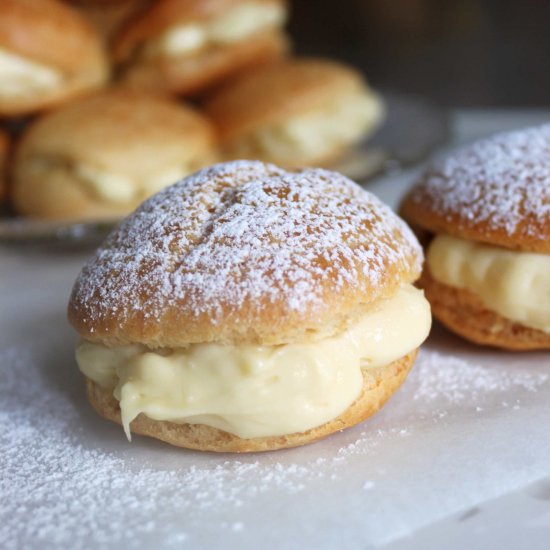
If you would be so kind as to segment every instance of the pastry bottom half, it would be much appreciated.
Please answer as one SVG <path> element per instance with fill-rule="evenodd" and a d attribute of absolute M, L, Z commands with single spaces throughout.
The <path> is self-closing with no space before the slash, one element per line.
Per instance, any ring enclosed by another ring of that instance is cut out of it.
<path fill-rule="evenodd" d="M 388 400 L 404 381 L 412 366 L 418 351 L 417 349 L 386 366 L 373 369 L 363 369 L 363 387 L 359 396 L 340 416 L 318 427 L 302 432 L 285 435 L 244 439 L 216 428 L 201 424 L 178 423 L 153 420 L 142 413 L 130 424 L 132 433 L 144 435 L 161 440 L 176 446 L 204 451 L 221 452 L 235 452 L 239 453 L 269 451 L 308 444 L 355 425 L 376 413 Z M 121 425 L 119 403 L 112 394 L 112 390 L 103 388 L 87 378 L 87 396 L 94 409 L 102 416 Z"/>
<path fill-rule="evenodd" d="M 526 350 L 550 349 L 550 335 L 540 330 L 528 327 L 512 320 L 506 318 L 494 311 L 487 309 L 480 299 L 468 290 L 449 286 L 435 280 L 426 268 L 423 274 L 417 285 L 423 289 L 432 309 L 432 313 L 435 318 L 452 331 L 466 339 L 478 344 L 519 351 Z"/>

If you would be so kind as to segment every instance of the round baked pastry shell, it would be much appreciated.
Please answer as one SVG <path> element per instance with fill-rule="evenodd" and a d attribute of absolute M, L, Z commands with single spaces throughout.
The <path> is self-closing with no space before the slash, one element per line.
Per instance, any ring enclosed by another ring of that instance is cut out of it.
<path fill-rule="evenodd" d="M 0 117 L 15 117 L 45 110 L 104 86 L 109 78 L 109 65 L 105 49 L 98 33 L 79 11 L 63 2 L 52 0 L 1 0 L 0 5 L 0 47 L 7 52 L 50 67 L 61 72 L 63 78 L 59 85 L 51 89 L 12 97 L 0 98 Z"/>
<path fill-rule="evenodd" d="M 69 168 L 80 164 L 101 167 L 107 172 L 119 173 L 135 181 L 141 173 L 151 173 L 152 164 L 162 169 L 161 159 L 178 159 L 182 164 L 196 162 L 206 165 L 216 161 L 215 133 L 208 120 L 193 109 L 170 99 L 124 89 L 113 89 L 94 94 L 68 104 L 38 119 L 28 127 L 17 144 L 11 169 L 13 185 L 13 207 L 19 214 L 37 219 L 75 221 L 116 220 L 130 213 L 146 198 L 136 187 L 136 196 L 124 202 L 106 200 L 81 183 L 76 172 Z"/>
<path fill-rule="evenodd" d="M 152 348 L 180 348 L 195 343 L 276 345 L 317 340 L 341 333 L 368 311 L 374 302 L 393 296 L 400 286 L 416 281 L 421 271 L 421 250 L 409 228 L 381 202 L 339 174 L 310 169 L 291 173 L 253 160 L 214 165 L 167 189 L 147 201 L 113 232 L 76 281 L 68 308 L 69 321 L 83 339 L 110 347 L 139 344 Z M 309 231 L 311 224 L 323 222 L 341 240 L 338 255 L 329 257 L 317 232 Z M 227 219 L 247 219 L 249 230 L 228 239 L 225 234 L 232 229 Z M 272 226 L 259 232 L 254 230 L 265 207 L 277 214 Z M 202 262 L 191 270 L 181 260 L 196 248 L 196 242 L 201 243 Z M 282 247 L 288 251 L 269 268 L 276 276 L 265 271 L 266 254 L 276 254 Z M 174 266 L 179 266 L 179 274 L 169 286 L 161 283 Z M 252 243 L 246 263 L 236 252 Z M 309 192 L 310 198 L 304 205 L 297 192 L 302 187 Z M 283 245 L 278 245 L 276 235 L 282 231 L 289 236 Z M 294 284 L 296 271 L 304 276 L 303 285 Z M 150 243 L 151 253 L 142 255 L 143 243 Z M 291 216 L 294 235 L 289 234 L 287 224 Z M 217 231 L 211 240 L 206 238 L 215 224 Z M 227 197 L 215 209 L 209 208 L 223 196 Z M 303 307 L 288 307 L 304 299 Z M 257 289 L 252 293 L 247 290 L 252 283 Z M 321 203 L 327 211 L 319 213 Z M 224 195 L 229 188 L 236 190 Z"/>
<path fill-rule="evenodd" d="M 328 106 L 343 98 L 347 101 L 361 97 L 371 102 L 373 110 L 377 109 L 379 118 L 383 118 L 383 102 L 370 88 L 359 72 L 347 65 L 330 60 L 304 57 L 300 58 L 291 58 L 263 66 L 231 80 L 208 97 L 204 104 L 205 111 L 218 128 L 222 152 L 227 158 L 239 158 L 242 154 L 239 149 L 242 139 L 246 141 L 260 130 L 266 130 L 297 117 L 319 113 L 323 115 Z M 295 150 L 291 159 L 286 159 L 279 154 L 261 150 L 247 152 L 250 157 L 292 168 L 303 166 L 326 166 L 337 160 L 350 147 L 349 143 L 335 143 L 325 152 L 305 152 L 300 155 Z M 373 131 L 380 121 L 373 118 L 371 128 L 365 129 L 364 138 Z"/>
<path fill-rule="evenodd" d="M 289 41 L 283 33 L 275 31 L 246 39 L 231 45 L 210 48 L 193 55 L 155 57 L 145 61 L 130 62 L 122 71 L 121 84 L 136 89 L 144 90 L 155 93 L 170 93 L 182 95 L 192 95 L 214 86 L 235 74 L 272 61 L 285 55 L 289 49 Z"/>

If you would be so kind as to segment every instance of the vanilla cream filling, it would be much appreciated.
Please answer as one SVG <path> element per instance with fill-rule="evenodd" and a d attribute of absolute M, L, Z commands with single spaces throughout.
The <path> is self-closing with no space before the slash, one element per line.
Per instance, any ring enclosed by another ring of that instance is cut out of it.
<path fill-rule="evenodd" d="M 9 98 L 32 95 L 54 89 L 62 84 L 63 77 L 61 72 L 45 65 L 35 62 L 23 57 L 9 52 L 0 48 L 0 97 Z"/>
<path fill-rule="evenodd" d="M 337 336 L 314 342 L 274 346 L 194 344 L 182 349 L 154 351 L 141 346 L 110 348 L 84 341 L 77 347 L 76 356 L 80 370 L 89 378 L 104 388 L 113 388 L 114 396 L 119 400 L 124 428 L 130 439 L 130 423 L 140 412 L 155 420 L 205 424 L 231 433 L 243 438 L 274 436 L 300 432 L 319 426 L 337 417 L 349 407 L 361 392 L 363 381 L 361 370 L 388 365 L 418 347 L 427 336 L 431 325 L 430 307 L 422 292 L 410 285 L 405 285 L 391 298 L 379 302 L 355 324 Z"/>
<path fill-rule="evenodd" d="M 489 309 L 508 319 L 529 327 L 550 333 L 550 255 L 536 253 L 513 251 L 500 247 L 464 240 L 446 235 L 437 235 L 430 244 L 427 255 L 427 264 L 434 279 L 449 286 L 467 290 L 479 298 L 482 303 Z"/>
<path fill-rule="evenodd" d="M 264 31 L 282 26 L 286 18 L 286 11 L 281 4 L 265 4 L 254 2 L 247 2 L 224 11 L 220 14 L 205 21 L 200 22 L 174 26 L 157 38 L 148 42 L 146 49 L 146 55 L 167 55 L 172 56 L 190 54 L 210 46 L 232 44 Z"/>
<path fill-rule="evenodd" d="M 289 164 L 301 162 L 303 158 L 320 159 L 332 155 L 335 151 L 346 148 L 357 142 L 375 128 L 383 114 L 382 103 L 374 93 L 361 93 L 352 95 L 344 95 L 327 104 L 324 108 L 290 118 L 272 126 L 260 127 L 245 138 L 240 139 L 229 145 L 229 155 L 233 157 L 244 157 L 257 156 L 268 159 L 279 160 Z"/>
<path fill-rule="evenodd" d="M 77 179 L 98 197 L 106 202 L 116 204 L 127 204 L 139 199 L 143 199 L 154 194 L 163 188 L 178 181 L 193 171 L 191 164 L 182 163 L 178 166 L 170 167 L 163 170 L 151 177 L 144 177 L 138 180 L 126 175 L 112 173 L 80 162 L 74 168 Z"/>

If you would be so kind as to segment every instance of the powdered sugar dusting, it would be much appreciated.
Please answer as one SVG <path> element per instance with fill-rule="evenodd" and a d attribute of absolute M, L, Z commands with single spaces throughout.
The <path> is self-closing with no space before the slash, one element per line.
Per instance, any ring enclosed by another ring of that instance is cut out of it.
<path fill-rule="evenodd" d="M 406 225 L 375 197 L 341 175 L 321 169 L 312 169 L 291 173 L 259 162 L 237 161 L 208 168 L 168 188 L 146 202 L 115 231 L 83 271 L 75 286 L 74 296 L 91 320 L 103 319 L 120 314 L 135 315 L 140 312 L 159 319 L 168 308 L 177 306 L 189 316 L 207 316 L 214 325 L 229 313 L 249 316 L 241 322 L 252 324 L 265 302 L 283 304 L 279 316 L 325 307 L 326 295 L 350 286 L 362 294 L 383 284 L 390 269 L 408 272 L 418 271 L 422 256 L 416 240 Z"/>
<path fill-rule="evenodd" d="M 92 425 L 85 417 L 93 414 L 85 403 L 82 384 L 76 394 L 65 386 L 52 384 L 45 378 L 43 361 L 49 341 L 0 350 L 0 410 L 2 459 L 0 481 L 0 538 L 5 549 L 32 547 L 49 548 L 70 547 L 75 548 L 104 547 L 122 544 L 127 548 L 163 547 L 170 548 L 201 544 L 208 532 L 235 545 L 255 527 L 250 521 L 254 510 L 280 502 L 283 507 L 297 501 L 307 503 L 310 494 L 338 495 L 340 490 L 348 497 L 368 491 L 373 500 L 372 523 L 395 520 L 376 515 L 388 496 L 388 486 L 408 461 L 393 463 L 398 455 L 404 455 L 423 433 L 424 413 L 432 423 L 459 417 L 467 405 L 473 410 L 484 408 L 489 397 L 498 402 L 532 395 L 548 383 L 548 371 L 509 372 L 504 364 L 492 369 L 432 350 L 424 350 L 401 393 L 377 416 L 359 427 L 307 448 L 247 457 L 192 453 L 157 443 L 151 459 L 141 438 L 129 445 L 113 426 L 120 439 L 106 451 L 111 425 L 98 417 Z M 473 475 L 472 488 L 477 498 L 483 498 Z M 74 366 L 74 375 L 58 377 L 64 383 L 79 376 Z M 350 472 L 352 485 L 343 489 Z M 519 414 L 511 405 L 507 414 Z M 403 480 L 397 486 L 403 492 Z"/>
<path fill-rule="evenodd" d="M 424 177 L 420 186 L 420 192 L 413 194 L 413 202 L 424 203 L 427 194 L 435 210 L 447 217 L 457 215 L 463 225 L 486 223 L 490 228 L 504 231 L 509 235 L 515 234 L 521 226 L 522 233 L 533 238 L 546 238 L 547 228 L 550 222 L 550 123 L 540 126 L 498 135 L 475 143 L 459 151 L 433 166 Z"/>
<path fill-rule="evenodd" d="M 483 395 L 498 393 L 504 393 L 512 389 L 522 389 L 532 393 L 549 381 L 549 376 L 546 372 L 534 373 L 517 371 L 499 368 L 492 369 L 480 366 L 459 356 L 445 354 L 435 351 L 423 350 L 415 366 L 415 379 L 418 384 L 413 396 L 414 400 L 429 403 L 437 400 L 452 403 L 472 402 L 476 404 Z"/>

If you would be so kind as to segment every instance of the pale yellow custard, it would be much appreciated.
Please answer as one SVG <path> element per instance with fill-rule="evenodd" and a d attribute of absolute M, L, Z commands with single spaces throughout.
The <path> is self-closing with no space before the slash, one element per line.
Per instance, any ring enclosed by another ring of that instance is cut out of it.
<path fill-rule="evenodd" d="M 145 55 L 169 55 L 173 56 L 191 54 L 213 45 L 223 45 L 238 42 L 259 33 L 282 26 L 286 18 L 286 11 L 282 5 L 276 4 L 266 4 L 254 2 L 247 2 L 223 11 L 218 15 L 204 21 L 182 25 L 176 25 L 165 32 L 159 37 L 149 42 L 146 47 Z"/>
<path fill-rule="evenodd" d="M 430 244 L 427 254 L 427 264 L 434 279 L 449 286 L 468 290 L 477 297 L 489 309 L 510 320 L 520 323 L 525 326 L 550 333 L 550 255 L 546 254 L 513 251 L 500 247 L 464 240 L 446 235 L 437 235 Z"/>
<path fill-rule="evenodd" d="M 63 77 L 61 72 L 45 65 L 28 59 L 0 48 L 0 98 L 9 98 L 24 97 L 35 94 L 52 90 L 58 87 L 62 84 Z"/>
<path fill-rule="evenodd" d="M 410 285 L 401 288 L 393 297 L 379 302 L 351 327 L 337 336 L 310 343 L 273 346 L 195 344 L 182 349 L 154 351 L 141 346 L 113 348 L 82 341 L 75 353 L 80 370 L 100 386 L 113 389 L 114 396 L 120 401 L 124 429 L 130 438 L 130 423 L 140 412 L 155 420 L 206 424 L 245 438 L 283 435 L 308 430 L 335 418 L 348 408 L 360 393 L 363 380 L 361 370 L 388 365 L 418 347 L 427 336 L 431 325 L 430 307 L 422 292 Z"/>
<path fill-rule="evenodd" d="M 149 197 L 163 188 L 178 181 L 193 171 L 191 162 L 189 166 L 182 162 L 179 166 L 165 169 L 153 176 L 138 179 L 122 174 L 117 174 L 81 163 L 76 164 L 74 169 L 77 179 L 103 201 L 116 204 L 125 204 Z"/>
<path fill-rule="evenodd" d="M 248 136 L 228 145 L 227 153 L 230 158 L 252 158 L 257 157 L 289 164 L 302 162 L 304 158 L 321 159 L 355 143 L 375 128 L 383 116 L 383 106 L 381 100 L 374 93 L 359 93 L 351 95 L 342 95 L 321 108 L 311 112 L 294 116 L 272 126 L 260 127 Z"/>

